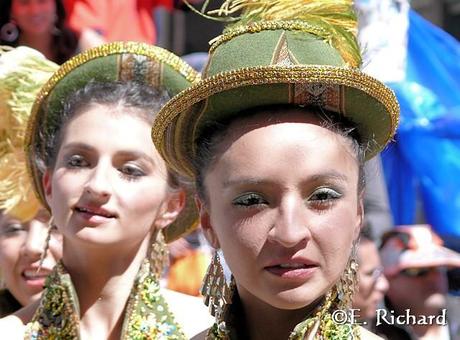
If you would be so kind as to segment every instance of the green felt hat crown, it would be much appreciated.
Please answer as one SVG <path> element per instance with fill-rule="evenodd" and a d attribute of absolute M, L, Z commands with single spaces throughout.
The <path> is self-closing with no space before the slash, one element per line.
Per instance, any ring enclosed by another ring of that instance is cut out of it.
<path fill-rule="evenodd" d="M 44 189 L 42 184 L 43 170 L 37 163 L 37 159 L 44 159 L 39 155 L 44 155 L 48 136 L 53 135 L 59 128 L 56 117 L 62 114 L 62 110 L 67 97 L 90 82 L 135 81 L 166 91 L 172 96 L 187 88 L 194 82 L 199 80 L 199 74 L 195 71 L 179 57 L 168 51 L 152 45 L 134 42 L 116 42 L 99 46 L 73 57 L 61 66 L 41 89 L 33 105 L 25 142 L 28 169 L 33 180 L 34 189 L 41 203 L 50 210 L 45 198 Z M 189 194 L 186 205 L 177 220 L 165 230 L 166 239 L 170 241 L 179 237 L 197 225 L 197 211 L 192 198 Z"/>
<path fill-rule="evenodd" d="M 238 22 L 228 27 L 223 34 L 212 41 L 208 63 L 203 74 L 202 80 L 173 98 L 159 113 L 152 129 L 153 141 L 169 166 L 181 174 L 193 177 L 196 173 L 192 161 L 195 156 L 195 143 L 206 123 L 224 121 L 250 108 L 269 105 L 289 104 L 302 107 L 314 106 L 343 115 L 356 124 L 362 144 L 366 146 L 366 159 L 370 159 L 383 149 L 394 135 L 399 120 L 399 106 L 393 92 L 382 83 L 360 71 L 361 58 L 358 45 L 354 34 L 356 23 L 351 1 L 271 0 L 227 0 L 218 13 L 232 13 L 238 10 L 244 10 Z"/>

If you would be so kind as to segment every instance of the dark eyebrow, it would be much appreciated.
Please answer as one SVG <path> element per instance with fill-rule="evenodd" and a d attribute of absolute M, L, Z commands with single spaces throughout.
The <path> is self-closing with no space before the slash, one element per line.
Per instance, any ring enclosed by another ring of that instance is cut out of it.
<path fill-rule="evenodd" d="M 223 186 L 225 188 L 236 185 L 255 185 L 270 184 L 271 182 L 266 180 L 254 178 L 247 177 L 243 177 L 241 178 L 237 178 L 233 180 L 228 180 L 224 181 Z"/>
<path fill-rule="evenodd" d="M 87 151 L 93 151 L 94 149 L 94 148 L 87 144 L 78 142 L 79 143 L 72 143 L 66 144 L 63 148 L 63 150 L 71 149 L 75 149 Z"/>
<path fill-rule="evenodd" d="M 335 170 L 332 170 L 327 172 L 313 175 L 307 178 L 302 182 L 322 182 L 333 181 L 346 182 L 348 181 L 348 177 L 342 173 Z M 249 177 L 240 177 L 242 178 L 237 178 L 224 181 L 223 186 L 225 188 L 236 185 L 273 185 L 272 181 L 263 178 Z"/>
<path fill-rule="evenodd" d="M 152 164 L 156 166 L 157 165 L 154 159 L 148 155 L 146 153 L 132 150 L 121 150 L 116 153 L 117 157 L 129 158 L 142 159 L 143 159 Z"/>
<path fill-rule="evenodd" d="M 331 170 L 331 171 L 310 176 L 307 181 L 324 181 L 331 180 L 335 181 L 346 182 L 348 181 L 348 177 L 344 174 L 340 172 L 335 170 Z"/>
<path fill-rule="evenodd" d="M 120 150 L 116 152 L 116 157 L 131 158 L 139 159 L 143 159 L 150 163 L 156 166 L 156 162 L 148 155 L 146 153 L 127 149 L 129 150 Z M 75 142 L 77 143 L 70 143 L 64 146 L 62 150 L 73 149 L 91 152 L 95 151 L 95 148 L 87 144 L 79 142 Z"/>

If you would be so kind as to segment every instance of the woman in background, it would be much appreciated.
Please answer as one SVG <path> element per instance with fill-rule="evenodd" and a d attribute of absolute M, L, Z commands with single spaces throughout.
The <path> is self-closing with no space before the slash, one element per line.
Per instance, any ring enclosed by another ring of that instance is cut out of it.
<path fill-rule="evenodd" d="M 45 279 L 62 255 L 61 236 L 54 227 L 48 241 L 49 247 L 44 249 L 48 233 L 49 214 L 41 205 L 33 194 L 30 179 L 26 170 L 24 150 L 24 136 L 28 119 L 35 95 L 59 66 L 47 60 L 41 53 L 26 47 L 20 47 L 0 54 L 0 96 L 2 100 L 0 107 L 1 126 L 0 131 L 0 207 L 0 289 L 0 317 L 5 316 L 39 299 L 44 285 Z"/>
<path fill-rule="evenodd" d="M 66 14 L 63 4 L 61 0 L 2 0 L 0 6 L 0 44 L 12 46 L 28 46 L 37 50 L 44 54 L 46 58 L 58 64 L 62 64 L 77 52 L 78 42 L 76 35 L 65 25 Z"/>

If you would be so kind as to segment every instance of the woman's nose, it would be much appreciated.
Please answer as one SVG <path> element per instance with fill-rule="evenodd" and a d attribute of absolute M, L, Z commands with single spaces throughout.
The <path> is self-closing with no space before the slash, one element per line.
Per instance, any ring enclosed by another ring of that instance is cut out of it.
<path fill-rule="evenodd" d="M 48 233 L 48 228 L 47 224 L 37 220 L 33 220 L 29 222 L 29 227 L 26 239 L 22 249 L 24 256 L 28 257 L 33 261 L 39 260 L 45 250 L 46 245 L 45 245 Z"/>
<path fill-rule="evenodd" d="M 92 169 L 90 176 L 85 186 L 85 191 L 93 196 L 98 199 L 108 199 L 111 195 L 111 186 L 109 178 L 109 174 L 105 166 L 99 165 Z"/>
<path fill-rule="evenodd" d="M 308 241 L 311 237 L 310 231 L 304 209 L 306 209 L 304 204 L 295 199 L 289 199 L 279 209 L 273 225 L 268 235 L 270 241 L 278 243 L 287 248 L 291 248 L 303 241 Z"/>
<path fill-rule="evenodd" d="M 384 294 L 388 291 L 389 287 L 389 283 L 385 276 L 386 275 L 381 274 L 381 275 L 377 277 L 376 282 L 376 289 L 380 291 Z"/>

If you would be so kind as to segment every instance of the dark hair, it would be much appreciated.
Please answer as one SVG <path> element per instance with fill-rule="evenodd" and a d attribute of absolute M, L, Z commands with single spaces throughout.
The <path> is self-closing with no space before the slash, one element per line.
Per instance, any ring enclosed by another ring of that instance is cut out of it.
<path fill-rule="evenodd" d="M 73 117 L 84 109 L 94 104 L 98 104 L 118 106 L 129 108 L 138 109 L 138 111 L 133 112 L 151 124 L 157 113 L 169 98 L 166 92 L 157 89 L 142 83 L 136 82 L 100 82 L 90 81 L 82 88 L 73 93 L 68 97 L 63 100 L 63 107 L 62 111 L 55 115 L 39 128 L 39 136 L 40 142 L 44 145 L 35 145 L 37 151 L 44 150 L 44 152 L 37 152 L 39 159 L 35 160 L 43 173 L 46 168 L 53 168 L 55 164 L 56 158 L 62 138 L 62 134 L 67 124 Z"/>
<path fill-rule="evenodd" d="M 204 175 L 215 159 L 220 144 L 226 136 L 230 125 L 239 119 L 251 117 L 262 112 L 276 112 L 282 110 L 291 109 L 306 110 L 321 119 L 324 127 L 343 136 L 350 141 L 353 152 L 356 156 L 359 167 L 359 179 L 358 188 L 360 193 L 365 187 L 364 163 L 365 161 L 364 152 L 367 148 L 360 143 L 360 138 L 354 123 L 336 113 L 323 110 L 317 107 L 297 107 L 290 105 L 273 105 L 253 108 L 245 111 L 240 114 L 221 121 L 217 121 L 211 122 L 205 126 L 196 141 L 197 149 L 193 165 L 197 175 L 195 182 L 197 194 L 201 199 L 206 200 L 206 194 L 204 184 Z"/>
<path fill-rule="evenodd" d="M 62 0 L 55 0 L 57 20 L 55 24 L 56 28 L 55 33 L 53 33 L 53 39 L 52 44 L 54 55 L 54 59 L 52 60 L 58 64 L 62 64 L 76 53 L 78 46 L 78 40 L 76 34 L 71 29 L 66 26 L 66 12 Z M 0 28 L 11 20 L 10 14 L 13 0 L 2 0 L 0 3 Z M 18 46 L 18 39 L 12 42 L 6 41 L 0 37 L 0 45 L 8 45 L 14 47 Z M 19 35 L 21 34 L 20 27 L 18 27 Z"/>
<path fill-rule="evenodd" d="M 371 225 L 367 220 L 362 227 L 360 231 L 360 236 L 359 234 L 360 242 L 375 242 L 374 237 L 372 231 L 372 227 Z"/>

